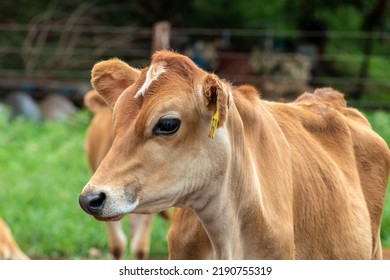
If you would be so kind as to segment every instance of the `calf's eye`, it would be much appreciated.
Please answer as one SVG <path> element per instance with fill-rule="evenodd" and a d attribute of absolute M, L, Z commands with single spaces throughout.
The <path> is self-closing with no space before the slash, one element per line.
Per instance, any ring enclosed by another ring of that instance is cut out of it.
<path fill-rule="evenodd" d="M 181 122 L 180 119 L 176 118 L 161 118 L 158 122 L 153 129 L 153 134 L 156 135 L 169 135 L 173 134 L 178 131 Z"/>

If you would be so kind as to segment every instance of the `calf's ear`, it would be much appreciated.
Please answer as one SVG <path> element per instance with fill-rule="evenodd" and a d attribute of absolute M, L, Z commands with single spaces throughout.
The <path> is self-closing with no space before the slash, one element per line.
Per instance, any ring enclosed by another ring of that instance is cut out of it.
<path fill-rule="evenodd" d="M 107 105 L 99 93 L 98 93 L 94 90 L 90 90 L 90 91 L 86 93 L 83 100 L 84 102 L 84 106 L 89 110 L 94 113 L 96 113 L 107 108 Z"/>
<path fill-rule="evenodd" d="M 103 61 L 95 64 L 91 72 L 91 83 L 93 87 L 102 97 L 108 106 L 112 109 L 114 106 L 118 98 L 125 89 L 134 83 L 137 78 L 138 78 L 141 71 L 131 67 L 126 63 L 116 58 L 111 59 Z"/>
<path fill-rule="evenodd" d="M 215 74 L 208 74 L 203 81 L 203 85 L 202 90 L 205 100 L 205 104 L 208 109 L 213 112 L 213 117 L 211 121 L 210 128 L 209 137 L 214 138 L 217 128 L 223 126 L 227 119 L 228 115 L 228 110 L 232 101 L 232 86 L 227 82 L 218 78 Z"/>

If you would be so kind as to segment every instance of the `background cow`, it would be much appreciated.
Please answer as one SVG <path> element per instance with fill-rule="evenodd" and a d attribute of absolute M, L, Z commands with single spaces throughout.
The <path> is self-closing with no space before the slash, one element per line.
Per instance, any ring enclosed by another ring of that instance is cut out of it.
<path fill-rule="evenodd" d="M 28 260 L 29 258 L 20 248 L 13 237 L 11 232 L 5 221 L 0 218 L 0 259 L 7 260 Z"/>
<path fill-rule="evenodd" d="M 52 121 L 56 120 L 63 121 L 76 113 L 76 106 L 67 98 L 61 95 L 57 94 L 48 94 L 44 99 L 39 102 L 40 109 L 41 109 L 44 120 L 48 121 Z"/>

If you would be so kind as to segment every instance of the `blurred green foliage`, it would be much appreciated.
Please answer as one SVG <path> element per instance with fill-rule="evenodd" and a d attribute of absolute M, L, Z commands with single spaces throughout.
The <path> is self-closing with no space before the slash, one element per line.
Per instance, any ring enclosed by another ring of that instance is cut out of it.
<path fill-rule="evenodd" d="M 192 0 L 188 1 L 172 0 L 130 0 L 85 0 L 81 2 L 76 0 L 61 1 L 57 0 L 49 0 L 0 1 L 0 9 L 2 13 L 0 24 L 29 24 L 31 28 L 35 24 L 57 24 L 66 26 L 70 31 L 73 25 L 98 26 L 121 26 L 150 27 L 159 20 L 169 20 L 174 28 L 216 28 L 221 29 L 266 30 L 271 37 L 278 32 L 286 32 L 286 36 L 273 37 L 275 51 L 293 52 L 297 45 L 304 43 L 314 44 L 318 48 L 319 66 L 315 71 L 316 81 L 312 82 L 314 86 L 333 86 L 343 92 L 348 93 L 348 97 L 359 100 L 390 103 L 390 81 L 387 70 L 389 62 L 389 37 L 390 17 L 389 0 L 331 0 L 327 1 L 317 0 L 299 0 L 295 1 L 277 0 L 269 2 L 254 0 Z M 31 51 L 37 53 L 35 60 L 27 55 L 12 51 L 0 61 L 0 68 L 23 69 L 27 64 L 46 65 L 47 55 L 39 57 L 40 46 L 47 43 L 49 53 L 58 46 L 58 38 L 41 31 L 35 42 L 35 48 Z M 21 51 L 29 51 L 26 41 L 27 33 L 19 31 L 10 36 L 9 33 L 0 33 L 0 48 L 9 49 L 21 46 Z M 230 48 L 229 51 L 250 51 L 254 41 L 260 42 L 266 38 L 262 34 L 256 40 L 243 37 L 230 39 L 235 40 L 234 44 L 235 49 Z M 59 65 L 67 65 L 67 59 L 55 58 L 44 69 L 49 73 Z M 335 31 L 351 33 L 334 37 L 328 35 Z M 61 40 L 65 41 L 66 36 L 61 34 Z M 372 38 L 370 34 L 376 34 Z"/>
<path fill-rule="evenodd" d="M 76 0 L 61 1 L 57 0 L 37 0 L 33 1 L 26 0 L 0 1 L 1 14 L 0 23 L 29 23 L 38 15 L 51 12 L 53 20 L 68 16 L 82 5 L 88 7 L 86 17 L 90 15 L 99 16 L 92 20 L 99 25 L 127 25 L 132 24 L 140 26 L 151 26 L 158 20 L 168 20 L 178 27 L 191 27 L 242 28 L 263 28 L 272 24 L 284 28 L 295 29 L 303 22 L 323 21 L 333 30 L 360 30 L 362 25 L 373 9 L 381 0 L 359 0 L 355 1 L 345 0 L 331 0 L 327 1 L 317 0 L 299 0 L 295 1 L 277 0 L 269 2 L 254 0 L 244 0 L 240 1 L 230 0 L 192 0 L 188 1 L 172 0 L 133 0 L 129 1 L 121 0 L 85 0 L 81 2 Z M 382 24 L 388 24 L 388 18 L 384 18 Z"/>

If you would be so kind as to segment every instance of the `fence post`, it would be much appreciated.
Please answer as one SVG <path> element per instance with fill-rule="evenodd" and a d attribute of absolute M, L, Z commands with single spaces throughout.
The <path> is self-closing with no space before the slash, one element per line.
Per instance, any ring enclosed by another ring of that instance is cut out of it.
<path fill-rule="evenodd" d="M 171 24 L 167 21 L 159 21 L 154 24 L 153 31 L 152 48 L 152 52 L 159 50 L 165 49 L 169 49 L 170 48 L 170 44 Z"/>

